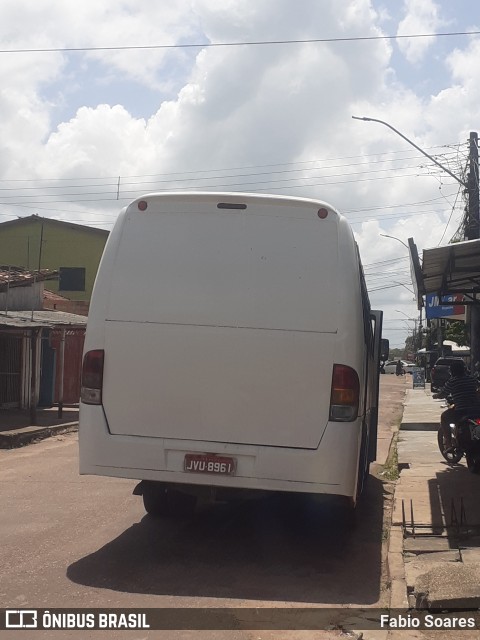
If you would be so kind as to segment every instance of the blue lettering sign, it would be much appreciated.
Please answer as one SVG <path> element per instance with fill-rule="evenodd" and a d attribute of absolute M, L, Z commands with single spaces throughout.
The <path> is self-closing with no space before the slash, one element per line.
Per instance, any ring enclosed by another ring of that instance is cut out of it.
<path fill-rule="evenodd" d="M 451 304 L 444 304 L 440 305 L 440 300 L 438 294 L 427 294 L 426 299 L 426 313 L 427 319 L 443 318 L 447 318 L 454 315 L 458 315 L 465 311 L 459 306 L 462 305 L 463 297 L 455 294 L 446 295 L 442 296 L 442 301 Z"/>

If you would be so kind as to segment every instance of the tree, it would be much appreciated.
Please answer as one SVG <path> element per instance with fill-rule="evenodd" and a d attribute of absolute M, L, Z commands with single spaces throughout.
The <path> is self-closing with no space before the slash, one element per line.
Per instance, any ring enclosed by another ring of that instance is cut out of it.
<path fill-rule="evenodd" d="M 466 346 L 470 344 L 470 340 L 468 334 L 466 323 L 459 321 L 450 321 L 447 326 L 445 330 L 445 339 L 452 341 L 456 343 L 460 346 Z"/>
<path fill-rule="evenodd" d="M 405 354 L 407 358 L 407 359 L 412 360 L 415 356 L 416 350 L 415 345 L 414 336 L 408 336 L 405 341 Z"/>

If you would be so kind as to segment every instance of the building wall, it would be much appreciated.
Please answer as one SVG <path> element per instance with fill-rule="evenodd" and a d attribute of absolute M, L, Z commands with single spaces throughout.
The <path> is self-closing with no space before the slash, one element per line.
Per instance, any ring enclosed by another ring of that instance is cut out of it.
<path fill-rule="evenodd" d="M 12 265 L 26 268 L 30 270 L 45 269 L 58 270 L 62 267 L 85 267 L 85 291 L 61 290 L 59 281 L 49 281 L 49 288 L 72 300 L 89 301 L 98 267 L 108 235 L 107 231 L 67 223 L 34 216 L 0 224 L 0 261 L 4 266 Z"/>
<path fill-rule="evenodd" d="M 60 351 L 61 347 L 62 333 L 65 341 L 64 352 L 63 386 L 63 404 L 78 404 L 80 400 L 81 384 L 82 360 L 83 349 L 85 337 L 85 328 L 80 329 L 66 329 L 63 331 L 60 329 L 52 330 L 50 338 L 50 343 L 57 355 L 56 360 L 56 370 L 54 394 L 54 402 L 58 403 L 60 399 L 60 380 L 62 375 Z"/>
<path fill-rule="evenodd" d="M 18 332 L 6 331 L 0 329 L 0 409 L 20 407 L 22 402 L 23 374 L 22 366 L 23 358 L 23 332 Z"/>
<path fill-rule="evenodd" d="M 41 310 L 43 307 L 43 298 L 44 282 L 38 282 L 33 285 L 10 287 L 9 291 L 0 292 L 0 312 L 26 310 Z"/>
<path fill-rule="evenodd" d="M 56 301 L 44 299 L 43 306 L 43 310 L 51 310 L 58 311 L 75 314 L 77 315 L 88 316 L 89 308 L 89 301 L 67 300 L 56 300 Z"/>

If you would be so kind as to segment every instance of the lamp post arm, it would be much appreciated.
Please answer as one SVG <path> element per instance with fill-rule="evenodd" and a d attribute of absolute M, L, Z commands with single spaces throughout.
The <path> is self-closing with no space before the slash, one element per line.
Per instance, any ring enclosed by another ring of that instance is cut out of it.
<path fill-rule="evenodd" d="M 440 168 L 452 177 L 459 183 L 463 186 L 468 189 L 468 184 L 462 180 L 447 168 L 437 161 L 437 160 L 427 153 L 399 131 L 391 125 L 384 121 L 378 119 L 365 117 L 360 117 L 352 116 L 353 119 L 361 120 L 369 122 L 377 122 L 382 124 L 386 126 L 392 130 L 434 163 Z"/>
<path fill-rule="evenodd" d="M 406 247 L 409 252 L 409 248 L 408 245 L 398 238 L 387 234 L 380 234 L 380 236 L 397 240 L 399 242 L 404 246 Z"/>
<path fill-rule="evenodd" d="M 404 284 L 401 283 L 396 281 L 391 281 L 393 282 L 397 285 L 403 287 L 411 293 L 414 294 L 414 291 Z"/>

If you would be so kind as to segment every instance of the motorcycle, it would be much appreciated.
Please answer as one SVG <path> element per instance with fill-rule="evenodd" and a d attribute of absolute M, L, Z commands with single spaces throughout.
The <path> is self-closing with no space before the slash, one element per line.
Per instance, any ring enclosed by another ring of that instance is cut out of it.
<path fill-rule="evenodd" d="M 476 414 L 464 415 L 453 424 L 450 424 L 451 432 L 451 446 L 448 448 L 441 425 L 438 430 L 437 437 L 439 449 L 445 460 L 450 464 L 457 464 L 465 454 L 468 469 L 473 473 L 480 474 L 480 415 Z"/>

